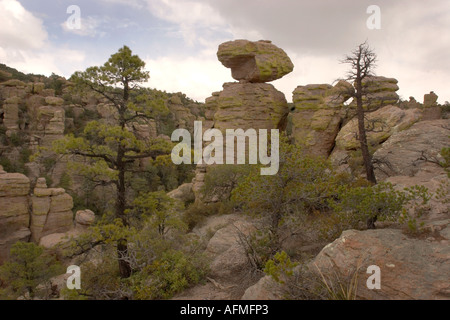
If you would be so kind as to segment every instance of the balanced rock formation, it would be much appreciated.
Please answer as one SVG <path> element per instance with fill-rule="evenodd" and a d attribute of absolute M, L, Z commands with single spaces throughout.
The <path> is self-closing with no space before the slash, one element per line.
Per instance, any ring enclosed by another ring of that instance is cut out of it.
<path fill-rule="evenodd" d="M 203 129 L 213 128 L 218 129 L 225 135 L 227 129 L 269 129 L 278 129 L 282 131 L 286 129 L 289 110 L 286 98 L 283 93 L 275 89 L 273 85 L 264 82 L 272 81 L 280 78 L 293 70 L 293 64 L 285 52 L 268 41 L 253 42 L 245 40 L 237 40 L 220 44 L 217 54 L 219 60 L 227 67 L 232 69 L 233 78 L 241 82 L 225 83 L 222 91 L 213 93 L 212 97 L 206 99 L 206 122 Z M 208 168 L 200 164 L 197 169 L 192 188 L 197 200 L 202 198 L 201 190 L 204 183 L 204 177 Z"/>
<path fill-rule="evenodd" d="M 437 101 L 438 97 L 432 90 L 429 94 L 425 94 L 424 96 L 423 109 L 424 107 L 423 114 L 424 112 L 423 119 L 426 120 L 436 120 L 442 118 L 442 110 L 440 106 L 439 108 Z"/>
<path fill-rule="evenodd" d="M 29 202 L 28 197 L 30 186 L 30 180 L 22 174 L 16 173 L 6 173 L 0 165 L 0 264 L 7 260 L 9 256 L 10 247 L 17 241 L 28 241 L 30 235 L 29 224 Z"/>
<path fill-rule="evenodd" d="M 335 138 L 339 131 L 343 118 L 343 103 L 349 99 L 348 91 L 353 89 L 351 84 L 345 81 L 339 81 L 334 87 L 328 84 L 312 84 L 304 86 L 298 86 L 293 93 L 293 101 L 295 108 L 291 114 L 292 134 L 295 142 L 304 144 L 310 153 L 319 156 L 328 157 L 334 145 Z"/>
<path fill-rule="evenodd" d="M 438 106 L 437 105 L 438 96 L 432 91 L 428 94 L 425 94 L 424 97 L 423 107 L 426 108 Z"/>
<path fill-rule="evenodd" d="M 246 40 L 236 40 L 223 43 L 219 47 L 217 55 L 220 62 L 227 68 L 231 68 L 233 79 L 240 81 L 246 81 L 254 83 L 265 82 L 269 82 L 280 78 L 293 71 L 294 66 L 291 60 L 283 50 L 274 45 L 269 41 L 264 40 L 253 42 Z"/>
<path fill-rule="evenodd" d="M 81 210 L 77 211 L 75 216 L 76 228 L 81 229 L 85 229 L 93 224 L 95 220 L 95 213 L 92 211 L 88 209 L 84 210 Z"/>

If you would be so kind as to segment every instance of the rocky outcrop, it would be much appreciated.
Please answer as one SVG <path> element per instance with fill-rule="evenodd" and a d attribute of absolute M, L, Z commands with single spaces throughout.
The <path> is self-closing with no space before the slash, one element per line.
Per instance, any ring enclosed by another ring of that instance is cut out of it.
<path fill-rule="evenodd" d="M 3 121 L 5 128 L 9 131 L 17 131 L 19 128 L 18 124 L 19 116 L 19 108 L 18 103 L 19 105 L 20 99 L 17 97 L 13 97 L 6 99 L 5 103 L 3 106 L 3 110 L 4 116 Z"/>
<path fill-rule="evenodd" d="M 420 109 L 413 109 L 403 110 L 395 106 L 386 106 L 366 115 L 365 123 L 367 135 L 367 139 L 370 146 L 376 146 L 384 142 L 394 133 L 399 132 L 408 128 L 421 119 L 422 114 Z M 353 118 L 342 128 L 336 138 L 336 148 L 343 150 L 355 150 L 359 148 L 361 143 L 357 140 L 358 126 L 358 122 L 356 118 Z"/>
<path fill-rule="evenodd" d="M 423 173 L 430 170 L 426 167 L 433 166 L 439 166 L 436 162 L 442 161 L 443 159 L 440 153 L 443 148 L 449 146 L 450 126 L 450 119 L 440 119 L 442 120 L 422 121 L 415 124 L 408 129 L 394 134 L 375 152 L 373 157 L 378 164 L 375 172 L 378 179 L 384 179 L 390 176 L 414 176 L 421 172 Z"/>
<path fill-rule="evenodd" d="M 429 226 L 433 231 L 433 235 L 425 240 L 406 236 L 401 230 L 387 229 L 359 231 L 353 230 L 344 231 L 338 239 L 324 248 L 314 260 L 315 265 L 327 276 L 331 277 L 336 274 L 343 276 L 353 276 L 352 272 L 357 272 L 357 298 L 374 300 L 387 299 L 414 299 L 419 300 L 450 299 L 450 285 L 448 278 L 450 271 L 450 219 L 437 223 L 435 222 Z M 372 265 L 380 267 L 381 289 L 368 289 L 366 282 L 370 275 L 366 273 L 367 268 Z"/>
<path fill-rule="evenodd" d="M 0 165 L 0 264 L 8 259 L 10 247 L 17 241 L 28 241 L 30 236 L 29 223 L 29 201 L 28 196 L 30 188 L 30 180 L 25 176 L 18 173 L 6 173 Z"/>
<path fill-rule="evenodd" d="M 363 80 L 363 89 L 366 94 L 363 98 L 363 103 L 365 108 L 370 110 L 374 110 L 381 107 L 389 105 L 393 105 L 397 103 L 399 99 L 399 95 L 395 92 L 399 90 L 398 81 L 393 78 L 389 78 L 381 76 L 371 76 Z M 357 104 L 353 100 L 352 105 Z"/>
<path fill-rule="evenodd" d="M 438 97 L 432 90 L 429 94 L 425 94 L 424 96 L 423 107 L 425 108 L 429 108 L 437 106 L 437 103 Z"/>
<path fill-rule="evenodd" d="M 424 96 L 423 109 L 424 107 L 423 114 L 423 119 L 426 120 L 434 120 L 442 118 L 442 109 L 437 103 L 438 96 L 432 91 L 428 94 L 425 94 Z"/>
<path fill-rule="evenodd" d="M 289 112 L 284 94 L 274 88 L 271 84 L 261 83 L 225 83 L 223 87 L 225 89 L 216 97 L 217 110 L 214 115 L 214 128 L 221 130 L 224 134 L 226 129 L 234 129 L 241 128 L 245 130 L 249 128 L 258 129 L 274 129 L 276 128 L 284 130 L 286 126 L 286 119 Z"/>
<path fill-rule="evenodd" d="M 187 183 L 180 185 L 177 189 L 173 190 L 167 194 L 170 197 L 174 199 L 179 200 L 185 203 L 189 202 L 193 202 L 195 199 L 195 195 L 193 191 L 193 184 L 191 183 Z"/>
<path fill-rule="evenodd" d="M 242 246 L 239 240 L 241 236 L 247 236 L 256 230 L 257 221 L 251 220 L 240 214 L 230 214 L 226 215 L 219 215 L 208 217 L 204 223 L 194 228 L 193 233 L 201 238 L 210 237 L 205 252 L 204 252 L 210 262 L 210 270 L 207 276 L 208 283 L 200 284 L 178 295 L 175 299 L 193 299 L 197 300 L 208 299 L 239 299 L 244 293 L 245 289 L 249 286 L 254 284 L 258 279 L 254 279 L 249 272 L 249 261 L 245 250 Z"/>
<path fill-rule="evenodd" d="M 269 82 L 280 78 L 293 71 L 294 66 L 290 59 L 284 51 L 271 43 L 271 41 L 261 41 L 253 42 L 246 40 L 236 40 L 223 43 L 219 47 L 217 54 L 219 60 L 226 68 L 231 68 L 233 79 L 240 81 L 246 81 L 254 83 L 258 83 Z"/>
<path fill-rule="evenodd" d="M 84 210 L 80 210 L 76 212 L 75 218 L 76 228 L 79 229 L 85 229 L 92 225 L 95 221 L 95 213 L 92 211 L 88 209 Z"/>
<path fill-rule="evenodd" d="M 319 156 L 328 157 L 334 145 L 336 136 L 338 133 L 344 117 L 343 110 L 343 103 L 350 98 L 346 92 L 352 89 L 351 83 L 340 81 L 334 87 L 327 84 L 314 84 L 303 86 L 298 86 L 293 93 L 293 101 L 295 108 L 290 115 L 292 127 L 292 136 L 295 142 L 303 144 L 309 153 Z"/>
<path fill-rule="evenodd" d="M 39 178 L 36 185 L 33 195 L 31 199 L 32 205 L 32 209 L 30 229 L 31 230 L 32 240 L 38 243 L 41 238 L 50 234 L 68 232 L 73 226 L 73 215 L 72 211 L 73 205 L 73 200 L 71 196 L 66 193 L 64 189 L 60 188 L 47 188 L 47 186 L 44 178 Z"/>
<path fill-rule="evenodd" d="M 289 110 L 285 96 L 272 85 L 263 82 L 276 80 L 294 70 L 292 63 L 284 51 L 267 41 L 252 42 L 245 40 L 237 40 L 224 43 L 220 45 L 217 54 L 220 61 L 227 67 L 231 68 L 233 76 L 240 83 L 225 83 L 222 91 L 213 93 L 212 97 L 206 98 L 205 114 L 206 122 L 203 130 L 213 128 L 221 130 L 224 135 L 227 129 L 269 129 L 278 129 L 282 131 L 286 129 Z M 193 180 L 193 190 L 196 196 L 196 200 L 206 201 L 200 192 L 204 184 L 204 178 L 208 168 L 202 164 L 197 167 L 195 178 Z M 221 199 L 213 199 L 216 201 Z"/>
<path fill-rule="evenodd" d="M 181 99 L 178 95 L 174 95 L 169 99 L 168 104 L 168 108 L 173 115 L 175 120 L 177 128 L 183 128 L 188 129 L 192 134 L 193 132 L 194 121 L 196 120 L 196 116 L 191 112 L 189 108 L 183 105 Z"/>

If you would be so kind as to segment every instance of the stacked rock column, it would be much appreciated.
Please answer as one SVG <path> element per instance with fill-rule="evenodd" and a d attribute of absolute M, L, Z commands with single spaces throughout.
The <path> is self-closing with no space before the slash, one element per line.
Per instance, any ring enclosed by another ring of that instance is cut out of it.
<path fill-rule="evenodd" d="M 217 55 L 220 62 L 226 67 L 231 69 L 233 78 L 240 82 L 224 83 L 222 92 L 215 92 L 212 97 L 206 99 L 206 117 L 208 121 L 208 126 L 220 130 L 224 136 L 227 129 L 256 129 L 278 129 L 282 131 L 286 129 L 288 115 L 289 111 L 286 99 L 283 93 L 277 90 L 273 85 L 266 83 L 278 79 L 291 72 L 294 67 L 290 59 L 284 51 L 268 41 L 261 41 L 253 42 L 245 40 L 237 40 L 224 43 L 219 46 Z M 207 202 L 221 199 L 202 199 L 201 189 L 204 184 L 204 177 L 207 171 L 207 166 L 199 164 L 193 183 L 193 190 L 196 196 L 196 201 L 201 200 Z"/>

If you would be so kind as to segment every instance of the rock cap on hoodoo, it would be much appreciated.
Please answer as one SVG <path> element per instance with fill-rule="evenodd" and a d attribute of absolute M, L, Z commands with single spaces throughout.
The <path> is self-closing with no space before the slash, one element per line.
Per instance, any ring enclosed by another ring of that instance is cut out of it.
<path fill-rule="evenodd" d="M 270 82 L 281 78 L 285 75 L 293 71 L 294 65 L 288 56 L 284 51 L 267 40 L 262 40 L 254 42 L 246 40 L 236 40 L 223 43 L 219 47 L 217 54 L 219 61 L 226 67 L 232 69 L 232 76 L 235 80 L 256 83 Z"/>

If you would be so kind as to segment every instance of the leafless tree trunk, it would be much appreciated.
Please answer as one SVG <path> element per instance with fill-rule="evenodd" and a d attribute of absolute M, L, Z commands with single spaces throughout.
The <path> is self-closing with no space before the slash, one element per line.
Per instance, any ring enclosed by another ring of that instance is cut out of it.
<path fill-rule="evenodd" d="M 367 180 L 375 184 L 377 183 L 372 162 L 372 157 L 369 151 L 366 134 L 363 99 L 367 94 L 363 81 L 374 74 L 372 72 L 375 66 L 376 59 L 376 55 L 370 48 L 366 42 L 364 42 L 357 47 L 350 55 L 346 56 L 342 62 L 350 65 L 351 69 L 348 73 L 346 80 L 354 82 L 355 92 L 349 92 L 356 101 L 356 107 L 358 123 L 358 137 L 360 144 Z"/>
<path fill-rule="evenodd" d="M 342 62 L 350 65 L 351 67 L 347 75 L 346 80 L 354 82 L 355 92 L 348 92 L 356 101 L 356 108 L 358 123 L 358 138 L 360 145 L 367 180 L 376 185 L 377 181 L 374 172 L 374 168 L 372 160 L 372 156 L 369 151 L 366 132 L 363 101 L 363 97 L 367 97 L 367 85 L 363 85 L 364 80 L 368 80 L 369 76 L 373 76 L 373 71 L 377 59 L 376 55 L 366 42 L 364 42 L 357 47 L 351 54 L 346 56 Z M 374 229 L 377 216 L 367 219 L 367 227 L 370 229 Z"/>

